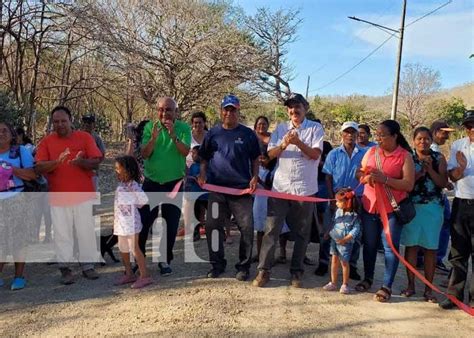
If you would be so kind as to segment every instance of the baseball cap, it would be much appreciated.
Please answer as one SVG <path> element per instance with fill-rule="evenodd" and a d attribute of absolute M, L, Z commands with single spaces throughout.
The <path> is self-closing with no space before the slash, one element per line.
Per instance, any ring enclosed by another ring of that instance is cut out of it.
<path fill-rule="evenodd" d="M 296 93 L 292 93 L 284 102 L 284 105 L 287 106 L 292 103 L 301 103 L 308 106 L 309 104 L 305 98 L 300 94 Z"/>
<path fill-rule="evenodd" d="M 224 108 L 228 106 L 232 106 L 238 109 L 240 109 L 240 102 L 237 96 L 230 94 L 224 97 L 221 103 L 221 108 Z"/>
<path fill-rule="evenodd" d="M 356 122 L 350 121 L 348 121 L 343 123 L 340 130 L 341 132 L 347 130 L 345 129 L 351 128 L 356 129 L 354 130 L 358 131 L 359 126 Z"/>
<path fill-rule="evenodd" d="M 82 117 L 82 121 L 85 122 L 95 122 L 95 115 L 91 114 L 87 114 L 89 115 L 83 115 Z"/>
<path fill-rule="evenodd" d="M 452 132 L 456 130 L 454 128 L 450 128 L 446 121 L 442 120 L 437 120 L 432 123 L 430 129 L 431 133 L 433 134 L 439 130 L 444 131 Z"/>
<path fill-rule="evenodd" d="M 470 109 L 472 110 L 466 110 L 463 115 L 463 121 L 462 123 L 463 125 L 469 122 L 474 122 L 474 110 Z"/>

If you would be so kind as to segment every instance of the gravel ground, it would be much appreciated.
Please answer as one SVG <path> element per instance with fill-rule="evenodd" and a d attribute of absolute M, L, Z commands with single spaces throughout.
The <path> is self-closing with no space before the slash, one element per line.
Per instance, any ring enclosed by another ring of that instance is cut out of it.
<path fill-rule="evenodd" d="M 155 263 L 148 261 L 155 282 L 152 286 L 139 290 L 113 286 L 113 281 L 121 271 L 121 263 L 109 263 L 98 269 L 101 278 L 93 282 L 80 277 L 80 269 L 76 268 L 77 282 L 69 286 L 59 285 L 59 274 L 55 265 L 31 264 L 27 266 L 28 288 L 14 293 L 6 287 L 0 289 L 0 336 L 31 335 L 63 336 L 90 335 L 171 335 L 175 336 L 202 335 L 222 336 L 241 335 L 275 336 L 312 335 L 345 336 L 445 336 L 470 337 L 474 331 L 474 320 L 461 311 L 442 311 L 437 305 L 425 303 L 422 299 L 422 285 L 418 284 L 418 296 L 408 299 L 397 296 L 406 283 L 404 268 L 400 268 L 394 287 L 394 295 L 390 304 L 381 304 L 372 300 L 375 287 L 380 285 L 383 272 L 383 256 L 379 254 L 376 269 L 376 281 L 370 293 L 357 293 L 346 295 L 322 291 L 322 286 L 328 281 L 328 277 L 318 277 L 313 274 L 314 267 L 307 266 L 303 288 L 295 289 L 289 287 L 289 265 L 276 265 L 269 286 L 261 289 L 252 287 L 250 282 L 239 282 L 234 278 L 233 263 L 237 261 L 238 245 L 238 232 L 234 232 L 234 244 L 225 245 L 229 268 L 222 278 L 211 280 L 204 277 L 210 266 L 206 263 L 183 263 L 184 241 L 179 237 L 176 246 L 176 260 L 172 263 L 173 275 L 161 278 Z M 116 154 L 116 150 L 108 153 L 108 159 L 102 167 L 100 186 L 103 193 L 103 204 L 95 211 L 102 216 L 102 224 L 111 224 L 111 204 L 115 181 L 110 173 L 112 168 L 111 158 Z M 204 239 L 195 244 L 196 251 L 204 260 L 207 256 L 207 246 Z M 317 258 L 318 244 L 310 244 L 308 254 L 311 258 Z M 12 277 L 13 269 L 9 264 L 5 269 L 4 276 L 7 281 Z M 438 285 L 446 276 L 436 275 Z M 251 278 L 256 275 L 254 264 L 251 271 Z"/>

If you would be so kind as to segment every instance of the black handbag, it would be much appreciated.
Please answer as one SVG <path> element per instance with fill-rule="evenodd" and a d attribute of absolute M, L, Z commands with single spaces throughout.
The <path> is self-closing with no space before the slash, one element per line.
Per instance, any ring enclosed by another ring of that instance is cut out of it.
<path fill-rule="evenodd" d="M 390 187 L 384 184 L 384 188 L 386 192 L 390 203 L 393 209 L 393 211 L 400 225 L 404 225 L 410 222 L 415 218 L 416 214 L 415 206 L 410 197 L 408 197 L 397 203 L 394 197 Z M 376 165 L 378 170 L 382 171 L 382 167 L 381 162 L 379 151 L 379 147 L 376 147 L 375 151 L 375 155 Z"/>

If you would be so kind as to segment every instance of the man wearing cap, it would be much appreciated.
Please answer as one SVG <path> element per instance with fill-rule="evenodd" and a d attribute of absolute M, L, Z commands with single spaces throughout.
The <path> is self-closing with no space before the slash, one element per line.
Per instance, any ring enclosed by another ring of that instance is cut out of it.
<path fill-rule="evenodd" d="M 326 182 L 328 193 L 328 198 L 334 199 L 335 193 L 342 188 L 350 188 L 355 189 L 356 196 L 360 198 L 363 192 L 363 186 L 359 182 L 355 176 L 356 171 L 361 167 L 361 162 L 367 149 L 356 144 L 359 125 L 356 122 L 350 121 L 344 123 L 341 128 L 342 145 L 330 151 L 323 166 L 323 171 L 326 175 Z M 357 239 L 354 244 L 350 261 L 350 278 L 354 280 L 361 280 L 360 276 L 357 271 L 357 262 L 359 257 L 360 247 L 360 243 Z M 328 271 L 329 255 L 329 247 L 326 245 L 319 246 L 328 249 L 320 251 L 319 265 L 315 273 L 318 275 L 323 275 Z M 336 207 L 335 202 L 331 202 L 331 211 L 334 212 Z"/>
<path fill-rule="evenodd" d="M 440 146 L 444 145 L 449 138 L 451 132 L 455 131 L 455 129 L 454 128 L 450 128 L 449 126 L 445 121 L 441 120 L 438 120 L 433 122 L 430 128 L 431 133 L 433 138 L 433 141 L 430 148 L 434 151 L 441 152 Z"/>
<path fill-rule="evenodd" d="M 176 185 L 185 175 L 186 164 L 185 159 L 189 152 L 191 140 L 191 131 L 189 126 L 184 122 L 177 120 L 178 109 L 176 101 L 169 97 L 163 97 L 158 100 L 157 109 L 157 117 L 145 125 L 142 139 L 141 154 L 144 159 L 144 173 L 143 192 L 171 192 Z M 159 266 L 161 275 L 166 276 L 173 273 L 169 264 L 173 258 L 173 251 L 181 213 L 180 207 L 175 204 L 181 200 L 177 196 L 172 203 L 161 203 L 161 216 L 166 224 L 166 241 L 161 240 L 160 247 L 160 261 Z M 157 194 L 149 194 L 150 205 L 146 205 L 140 209 L 143 227 L 139 237 L 139 245 L 144 255 L 149 230 L 158 216 L 159 206 L 153 207 L 156 204 L 162 202 Z M 153 209 L 149 210 L 152 205 Z"/>
<path fill-rule="evenodd" d="M 106 149 L 104 144 L 101 138 L 95 131 L 95 120 L 96 122 L 95 115 L 84 115 L 82 118 L 82 129 L 93 137 L 97 146 L 101 152 L 102 154 L 102 161 L 104 158 Z M 98 170 L 94 170 L 93 172 L 94 176 L 92 177 L 94 184 L 95 189 L 97 192 L 98 188 Z"/>
<path fill-rule="evenodd" d="M 249 189 L 249 193 L 238 196 L 220 193 L 210 193 L 208 203 L 208 216 L 206 224 L 206 233 L 210 260 L 212 267 L 207 276 L 211 278 L 217 278 L 224 272 L 227 264 L 224 251 L 224 227 L 230 220 L 230 216 L 234 215 L 241 234 L 239 249 L 239 260 L 235 266 L 237 270 L 236 279 L 243 282 L 248 279 L 251 262 L 254 231 L 253 222 L 253 198 L 251 194 L 256 188 L 258 180 L 258 174 L 260 150 L 259 144 L 256 134 L 249 128 L 239 123 L 240 103 L 236 95 L 226 95 L 222 101 L 220 113 L 221 123 L 208 132 L 200 148 L 199 154 L 201 158 L 201 170 L 199 178 L 199 184 L 208 183 L 234 189 Z M 215 231 L 217 232 L 218 240 L 217 252 L 213 247 Z"/>
<path fill-rule="evenodd" d="M 276 129 L 272 134 L 268 147 L 268 157 L 278 159 L 272 190 L 278 192 L 302 196 L 312 196 L 318 192 L 318 165 L 323 145 L 324 132 L 321 124 L 307 119 L 306 114 L 309 108 L 309 104 L 301 94 L 291 94 L 284 103 L 287 108 L 289 121 L 278 125 Z M 295 238 L 293 253 L 290 269 L 291 277 L 291 286 L 296 287 L 301 287 L 301 282 L 304 269 L 303 263 L 308 243 L 310 238 L 311 228 L 314 212 L 314 203 L 272 198 L 268 198 L 268 205 L 267 222 L 259 259 L 258 274 L 253 282 L 253 286 L 262 287 L 269 281 L 271 268 L 273 264 L 275 246 L 285 219 Z"/>
<path fill-rule="evenodd" d="M 437 254 L 437 260 L 436 267 L 440 273 L 447 273 L 449 270 L 443 262 L 448 250 L 450 233 L 450 223 L 451 213 L 449 201 L 446 194 L 443 194 L 444 198 L 444 221 L 441 229 Z M 455 131 L 455 129 L 450 127 L 444 120 L 437 120 L 432 123 L 430 129 L 433 139 L 433 141 L 430 147 L 433 151 L 441 152 L 440 146 L 444 145 L 449 138 L 451 132 Z M 452 184 L 448 183 L 447 189 L 451 190 L 454 188 Z"/>
<path fill-rule="evenodd" d="M 464 291 L 468 275 L 468 266 L 470 256 L 474 267 L 474 110 L 467 110 L 464 114 L 463 121 L 463 125 L 466 130 L 467 136 L 454 142 L 451 147 L 450 156 L 448 163 L 448 168 L 450 179 L 454 182 L 455 190 L 455 197 L 453 202 L 452 217 L 450 262 L 453 268 L 449 282 L 447 292 L 461 301 L 464 301 Z M 474 278 L 471 277 L 469 295 L 470 307 L 474 306 Z M 439 304 L 444 309 L 450 309 L 455 307 L 454 303 L 447 299 Z"/>

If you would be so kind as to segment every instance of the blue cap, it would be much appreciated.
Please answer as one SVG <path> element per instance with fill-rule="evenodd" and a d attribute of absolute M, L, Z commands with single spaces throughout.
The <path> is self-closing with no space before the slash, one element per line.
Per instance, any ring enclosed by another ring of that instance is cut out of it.
<path fill-rule="evenodd" d="M 224 108 L 228 106 L 232 106 L 238 109 L 240 109 L 240 102 L 236 95 L 229 94 L 224 97 L 221 103 L 221 108 Z"/>

